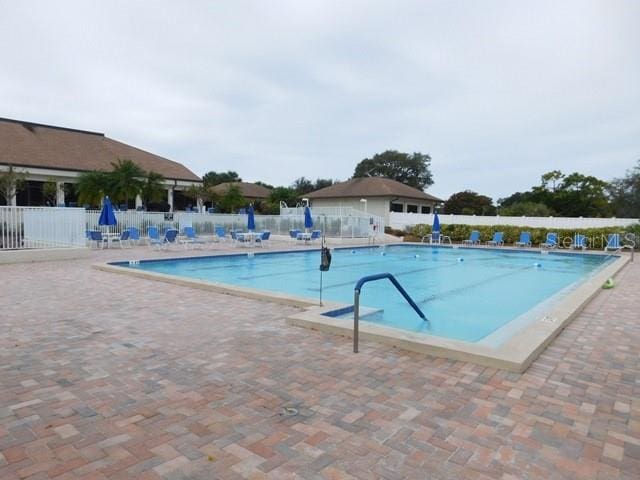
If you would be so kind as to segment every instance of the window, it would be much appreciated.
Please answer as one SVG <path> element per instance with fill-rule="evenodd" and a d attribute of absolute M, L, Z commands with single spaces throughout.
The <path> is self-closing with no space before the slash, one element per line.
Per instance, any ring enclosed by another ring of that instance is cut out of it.
<path fill-rule="evenodd" d="M 418 213 L 418 206 L 416 205 L 407 204 L 407 213 Z"/>
<path fill-rule="evenodd" d="M 390 203 L 390 211 L 393 212 L 403 212 L 403 204 L 401 203 L 392 203 L 394 202 Z"/>
<path fill-rule="evenodd" d="M 421 209 L 421 213 L 424 214 L 430 214 L 431 212 L 431 207 L 429 206 L 422 206 Z"/>

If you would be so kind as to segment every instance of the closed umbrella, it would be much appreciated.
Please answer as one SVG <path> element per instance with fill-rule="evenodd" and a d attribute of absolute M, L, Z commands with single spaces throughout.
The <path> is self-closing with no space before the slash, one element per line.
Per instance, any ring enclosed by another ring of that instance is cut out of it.
<path fill-rule="evenodd" d="M 99 225 L 104 225 L 109 226 L 118 224 L 117 222 L 111 202 L 108 196 L 104 196 L 103 204 L 100 216 L 98 222 Z"/>
<path fill-rule="evenodd" d="M 440 224 L 439 217 L 437 212 L 435 212 L 432 229 L 433 232 L 440 232 Z"/>
<path fill-rule="evenodd" d="M 304 224 L 305 230 L 307 230 L 313 227 L 313 221 L 310 208 L 306 205 L 304 212 Z"/>
<path fill-rule="evenodd" d="M 247 227 L 249 231 L 251 231 L 255 230 L 255 220 L 254 209 L 252 205 L 250 205 L 248 209 L 248 220 Z"/>
<path fill-rule="evenodd" d="M 439 219 L 438 214 L 436 211 L 434 217 L 433 221 L 431 239 L 431 243 L 435 242 L 438 243 L 440 242 L 440 223 Z"/>

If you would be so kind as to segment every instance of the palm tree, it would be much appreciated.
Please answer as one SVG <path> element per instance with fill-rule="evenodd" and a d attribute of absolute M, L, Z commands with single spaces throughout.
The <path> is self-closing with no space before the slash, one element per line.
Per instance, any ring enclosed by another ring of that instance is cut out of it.
<path fill-rule="evenodd" d="M 78 199 L 81 204 L 87 204 L 91 206 L 96 206 L 100 205 L 103 196 L 109 193 L 109 174 L 98 171 L 88 171 L 80 174 L 76 185 L 76 189 L 78 194 Z"/>
<path fill-rule="evenodd" d="M 147 207 L 151 203 L 155 203 L 160 202 L 166 199 L 166 190 L 163 184 L 164 180 L 164 176 L 156 172 L 149 171 L 143 181 L 143 184 L 140 192 L 144 206 Z"/>
<path fill-rule="evenodd" d="M 113 200 L 117 202 L 128 203 L 130 198 L 135 198 L 141 191 L 144 183 L 141 179 L 146 176 L 146 172 L 140 167 L 132 161 L 128 159 L 118 159 L 117 163 L 112 163 L 113 171 L 109 173 L 109 190 Z"/>

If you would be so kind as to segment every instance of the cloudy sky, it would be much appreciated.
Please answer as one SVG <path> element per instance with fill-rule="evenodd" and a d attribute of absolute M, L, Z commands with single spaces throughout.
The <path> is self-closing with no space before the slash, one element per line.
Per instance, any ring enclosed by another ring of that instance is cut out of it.
<path fill-rule="evenodd" d="M 443 197 L 467 188 L 498 198 L 538 183 L 541 174 L 552 169 L 583 172 L 607 179 L 622 175 L 640 156 L 640 4 L 637 0 L 570 1 L 295 1 L 29 1 L 0 0 L 0 35 L 2 62 L 0 69 L 0 116 L 104 132 L 109 136 L 181 162 L 200 175 L 210 170 L 236 170 L 246 180 L 288 185 L 298 176 L 348 179 L 359 160 L 388 149 L 431 154 L 435 183 L 429 191 Z"/>

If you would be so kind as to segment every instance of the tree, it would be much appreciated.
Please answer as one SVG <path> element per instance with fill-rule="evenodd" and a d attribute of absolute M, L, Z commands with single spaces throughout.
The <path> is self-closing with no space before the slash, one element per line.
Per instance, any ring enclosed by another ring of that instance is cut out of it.
<path fill-rule="evenodd" d="M 626 171 L 625 177 L 614 179 L 608 187 L 608 192 L 610 196 L 612 207 L 616 216 L 628 218 L 640 218 L 640 160 L 638 160 L 635 167 Z"/>
<path fill-rule="evenodd" d="M 451 214 L 480 215 L 495 215 L 496 209 L 491 198 L 469 190 L 459 192 L 451 195 L 444 205 L 444 213 Z"/>
<path fill-rule="evenodd" d="M 608 183 L 593 176 L 582 175 L 576 172 L 564 177 L 561 183 L 553 193 L 549 206 L 561 216 L 576 217 L 582 216 L 587 217 L 608 217 L 612 215 L 613 211 L 606 194 Z"/>
<path fill-rule="evenodd" d="M 551 184 L 551 192 L 555 192 L 557 187 L 557 183 L 564 178 L 564 174 L 559 170 L 553 170 L 542 175 L 541 180 L 541 185 L 544 189 L 548 189 L 549 182 Z"/>
<path fill-rule="evenodd" d="M 531 216 L 544 217 L 553 215 L 553 212 L 545 204 L 533 202 L 517 202 L 513 203 L 508 206 L 499 208 L 499 214 L 503 216 Z"/>
<path fill-rule="evenodd" d="M 247 203 L 240 190 L 236 185 L 231 185 L 227 190 L 224 195 L 222 195 L 218 203 L 219 208 L 222 213 L 234 213 L 240 208 L 246 205 Z"/>
<path fill-rule="evenodd" d="M 291 186 L 298 194 L 303 195 L 312 192 L 314 189 L 314 183 L 309 180 L 303 176 L 295 180 Z"/>
<path fill-rule="evenodd" d="M 264 182 L 260 181 L 255 181 L 257 182 L 253 182 L 257 185 L 259 185 L 269 189 L 273 189 L 274 187 L 274 186 Z"/>
<path fill-rule="evenodd" d="M 130 198 L 135 198 L 141 191 L 144 183 L 142 178 L 146 176 L 146 172 L 140 167 L 132 161 L 128 159 L 118 159 L 116 163 L 112 163 L 113 169 L 108 175 L 108 181 L 109 185 L 108 189 L 113 201 L 120 203 L 128 203 Z"/>
<path fill-rule="evenodd" d="M 271 192 L 268 200 L 262 206 L 262 212 L 266 214 L 279 214 L 280 202 L 284 202 L 288 205 L 296 205 L 300 197 L 297 191 L 289 187 L 274 187 Z"/>
<path fill-rule="evenodd" d="M 517 204 L 524 203 L 544 204 L 552 214 L 563 217 L 604 217 L 609 216 L 614 212 L 607 196 L 609 185 L 604 181 L 592 176 L 583 175 L 577 172 L 565 175 L 557 169 L 542 175 L 540 185 L 532 187 L 529 191 L 516 193 L 498 201 L 501 209 Z"/>
<path fill-rule="evenodd" d="M 241 182 L 242 180 L 239 176 L 237 172 L 233 171 L 221 172 L 210 171 L 203 175 L 203 182 L 206 187 L 214 186 L 222 183 L 233 182 Z"/>
<path fill-rule="evenodd" d="M 324 179 L 318 178 L 315 183 L 314 186 L 314 191 L 317 190 L 328 187 L 332 185 L 337 182 L 332 179 Z"/>
<path fill-rule="evenodd" d="M 153 203 L 158 203 L 166 200 L 167 195 L 165 187 L 163 183 L 165 179 L 163 175 L 156 172 L 151 171 L 146 174 L 141 187 L 140 193 L 144 207 L 148 209 L 149 205 Z"/>
<path fill-rule="evenodd" d="M 58 189 L 56 180 L 52 178 L 48 178 L 46 182 L 44 182 L 42 190 L 44 199 L 46 204 L 50 206 L 57 206 L 57 195 Z"/>
<path fill-rule="evenodd" d="M 107 194 L 109 186 L 109 177 L 106 172 L 94 171 L 80 173 L 76 187 L 78 195 L 78 199 L 81 204 L 86 204 L 92 206 L 96 206 L 100 205 L 103 196 Z"/>
<path fill-rule="evenodd" d="M 375 155 L 371 158 L 367 158 L 358 163 L 355 169 L 353 178 L 373 176 L 384 177 L 389 178 L 421 190 L 433 184 L 432 174 L 430 170 L 431 156 L 417 152 L 412 154 L 404 153 L 393 150 L 388 150 L 384 152 Z"/>
<path fill-rule="evenodd" d="M 23 188 L 27 174 L 25 173 L 16 172 L 11 165 L 5 173 L 0 173 L 0 194 L 4 199 L 5 203 L 9 205 L 13 197 Z"/>

